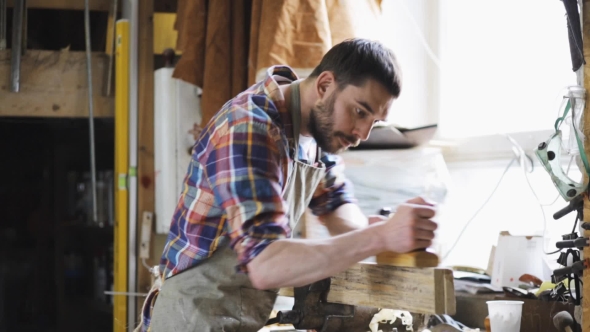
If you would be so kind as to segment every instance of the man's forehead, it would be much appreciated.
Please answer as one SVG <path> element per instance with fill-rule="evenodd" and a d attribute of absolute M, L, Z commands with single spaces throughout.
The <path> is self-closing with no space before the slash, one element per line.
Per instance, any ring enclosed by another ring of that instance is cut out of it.
<path fill-rule="evenodd" d="M 392 103 L 394 98 L 382 85 L 372 80 L 368 80 L 361 86 L 348 85 L 343 91 L 344 95 L 349 97 L 372 113 L 376 116 L 385 118 Z"/>

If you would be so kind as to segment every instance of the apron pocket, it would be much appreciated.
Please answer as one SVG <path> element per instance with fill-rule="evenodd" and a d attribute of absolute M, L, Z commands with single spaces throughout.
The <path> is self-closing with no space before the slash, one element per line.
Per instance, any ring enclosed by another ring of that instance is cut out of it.
<path fill-rule="evenodd" d="M 268 320 L 277 297 L 277 291 L 267 290 L 269 291 L 263 291 L 247 287 L 240 287 L 241 305 L 241 327 L 239 332 L 256 332 L 260 330 Z"/>
<path fill-rule="evenodd" d="M 154 309 L 153 308 L 150 331 L 157 332 L 188 331 L 195 331 L 194 321 L 191 316 L 192 312 L 185 304 L 185 300 L 182 298 L 178 298 L 163 296 L 160 293 L 155 302 Z"/>

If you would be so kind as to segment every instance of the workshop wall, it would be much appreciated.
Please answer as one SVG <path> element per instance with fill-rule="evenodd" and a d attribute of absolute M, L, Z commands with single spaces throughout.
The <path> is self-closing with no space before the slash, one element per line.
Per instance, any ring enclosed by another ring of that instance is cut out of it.
<path fill-rule="evenodd" d="M 513 163 L 506 173 L 503 179 L 499 182 L 511 159 L 501 159 L 491 161 L 477 161 L 451 162 L 447 164 L 452 181 L 447 198 L 442 206 L 439 221 L 440 228 L 437 232 L 438 241 L 442 246 L 442 252 L 447 253 L 465 226 L 466 228 L 456 246 L 443 263 L 447 265 L 468 265 L 486 269 L 491 247 L 496 244 L 500 231 L 508 231 L 513 235 L 542 235 L 545 225 L 544 216 L 547 224 L 545 251 L 555 251 L 555 242 L 561 240 L 561 235 L 570 233 L 574 224 L 575 212 L 555 221 L 551 215 L 568 204 L 559 196 L 548 175 L 541 165 L 535 162 L 533 173 L 528 173 L 529 183 L 517 162 Z M 572 166 L 569 174 L 574 180 L 582 175 L 579 170 Z M 551 255 L 551 260 L 556 259 L 558 255 Z M 563 168 L 567 168 L 567 160 Z M 497 185 L 497 190 L 491 195 Z"/>

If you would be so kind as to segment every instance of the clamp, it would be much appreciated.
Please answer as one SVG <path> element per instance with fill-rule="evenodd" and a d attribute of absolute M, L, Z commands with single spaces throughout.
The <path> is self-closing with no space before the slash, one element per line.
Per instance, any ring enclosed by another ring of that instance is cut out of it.
<path fill-rule="evenodd" d="M 327 302 L 327 297 L 330 287 L 331 279 L 327 278 L 303 287 L 294 287 L 294 294 L 295 302 L 292 310 L 283 311 L 279 311 L 276 318 L 269 320 L 266 325 L 276 324 L 276 323 L 293 325 L 297 330 L 315 330 L 319 332 L 364 332 L 369 330 L 369 326 L 375 314 L 379 312 L 378 308 L 331 303 Z M 385 323 L 379 323 L 379 329 L 385 332 L 393 332 L 396 328 L 403 327 L 400 321 L 396 320 L 393 324 Z"/>

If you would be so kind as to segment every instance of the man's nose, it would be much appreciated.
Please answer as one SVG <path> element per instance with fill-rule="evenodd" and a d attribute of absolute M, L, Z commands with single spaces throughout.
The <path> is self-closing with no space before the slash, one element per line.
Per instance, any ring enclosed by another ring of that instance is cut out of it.
<path fill-rule="evenodd" d="M 368 125 L 362 124 L 356 126 L 354 131 L 353 132 L 354 136 L 358 139 L 362 140 L 363 141 L 367 140 L 369 136 L 372 129 L 372 125 L 370 124 Z"/>

